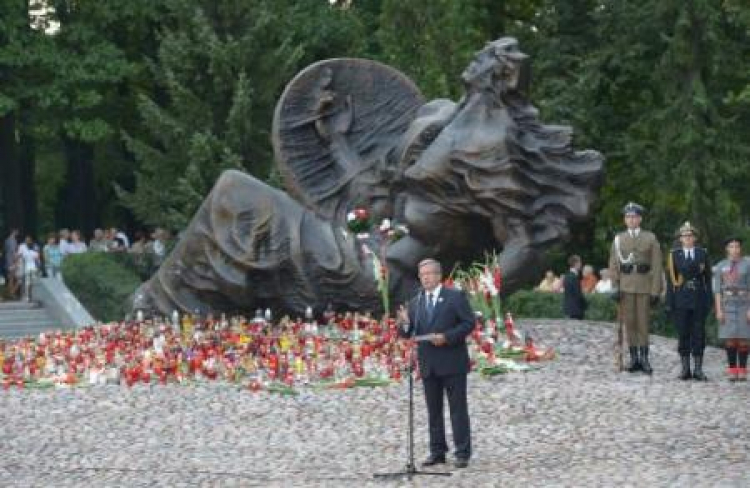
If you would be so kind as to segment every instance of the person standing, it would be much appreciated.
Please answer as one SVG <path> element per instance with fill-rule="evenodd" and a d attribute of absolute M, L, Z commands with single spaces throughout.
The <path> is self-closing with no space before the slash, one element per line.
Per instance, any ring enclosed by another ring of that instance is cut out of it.
<path fill-rule="evenodd" d="M 582 271 L 581 286 L 583 293 L 588 294 L 593 293 L 599 281 L 595 274 L 592 266 L 587 264 L 588 265 L 583 266 Z"/>
<path fill-rule="evenodd" d="M 658 304 L 663 286 L 662 255 L 659 243 L 654 234 L 641 228 L 642 216 L 645 208 L 631 201 L 622 210 L 626 230 L 615 235 L 610 251 L 609 266 L 613 285 L 616 290 L 611 296 L 619 302 L 620 316 L 627 338 L 630 357 L 629 372 L 643 371 L 647 374 L 652 374 L 652 368 L 649 361 L 649 319 L 651 307 Z"/>
<path fill-rule="evenodd" d="M 470 370 L 470 362 L 466 340 L 474 325 L 474 316 L 465 294 L 461 291 L 441 286 L 442 272 L 440 263 L 433 259 L 425 259 L 418 264 L 418 274 L 423 290 L 410 301 L 406 309 L 402 304 L 396 316 L 401 337 L 432 335 L 431 340 L 418 341 L 418 357 L 428 415 L 430 454 L 422 466 L 428 466 L 445 463 L 448 450 L 445 433 L 443 410 L 445 394 L 448 399 L 455 451 L 455 467 L 467 468 L 472 452 L 467 396 L 467 376 Z"/>
<path fill-rule="evenodd" d="M 679 379 L 684 380 L 695 379 L 701 381 L 707 381 L 702 365 L 705 346 L 705 321 L 711 308 L 713 298 L 711 268 L 708 252 L 703 248 L 695 246 L 697 231 L 689 222 L 685 222 L 678 230 L 681 246 L 669 252 L 667 259 L 667 282 L 666 305 L 678 333 L 678 350 L 682 367 Z M 694 361 L 694 368 L 691 375 L 690 360 L 691 353 Z"/>
<path fill-rule="evenodd" d="M 59 247 L 56 234 L 53 232 L 48 234 L 47 242 L 42 251 L 46 278 L 53 278 L 62 279 L 61 274 L 62 254 Z"/>
<path fill-rule="evenodd" d="M 89 242 L 88 251 L 93 252 L 108 252 L 108 242 L 105 240 L 104 231 L 98 227 L 94 232 L 93 238 Z"/>
<path fill-rule="evenodd" d="M 583 294 L 582 289 L 580 274 L 582 266 L 582 261 L 579 255 L 573 255 L 569 257 L 568 262 L 570 269 L 564 276 L 563 281 L 563 309 L 566 317 L 578 320 L 582 320 L 584 316 L 587 304 Z"/>
<path fill-rule="evenodd" d="M 39 248 L 31 235 L 27 235 L 23 243 L 18 248 L 17 254 L 19 258 L 19 265 L 23 271 L 21 275 L 23 300 L 27 301 L 31 301 L 32 297 L 32 289 L 33 283 L 37 277 L 38 272 L 40 265 L 40 255 Z"/>
<path fill-rule="evenodd" d="M 608 268 L 602 268 L 600 272 L 601 279 L 598 281 L 594 290 L 595 293 L 611 294 L 613 291 L 613 287 L 612 282 L 610 276 L 610 272 Z"/>
<path fill-rule="evenodd" d="M 747 377 L 747 370 L 748 352 L 750 348 L 750 260 L 742 257 L 742 240 L 737 237 L 731 237 L 725 240 L 726 258 L 715 266 L 713 276 L 713 287 L 716 317 L 719 323 L 718 334 L 719 339 L 723 341 L 726 350 L 728 363 L 728 376 L 730 381 L 745 381 Z"/>

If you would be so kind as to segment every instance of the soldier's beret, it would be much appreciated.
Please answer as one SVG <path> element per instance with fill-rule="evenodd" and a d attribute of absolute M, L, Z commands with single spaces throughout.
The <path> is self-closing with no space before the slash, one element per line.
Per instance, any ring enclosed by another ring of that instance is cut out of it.
<path fill-rule="evenodd" d="M 630 202 L 624 206 L 622 210 L 622 215 L 634 214 L 639 215 L 643 215 L 645 208 L 638 204 L 633 202 Z"/>
<path fill-rule="evenodd" d="M 677 233 L 677 236 L 690 235 L 697 236 L 698 232 L 696 228 L 692 226 L 692 224 L 688 221 L 687 221 L 678 229 Z"/>
<path fill-rule="evenodd" d="M 731 242 L 736 242 L 741 245 L 743 244 L 743 239 L 737 236 L 731 236 L 727 238 L 726 238 L 723 243 L 724 247 L 728 246 Z"/>

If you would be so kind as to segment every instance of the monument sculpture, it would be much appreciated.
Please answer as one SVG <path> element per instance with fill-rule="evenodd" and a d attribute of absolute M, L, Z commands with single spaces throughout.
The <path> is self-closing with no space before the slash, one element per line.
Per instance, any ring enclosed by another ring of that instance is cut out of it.
<path fill-rule="evenodd" d="M 567 237 L 569 222 L 587 218 L 603 175 L 603 156 L 594 150 L 573 151 L 571 128 L 543 124 L 518 84 L 525 56 L 515 39 L 506 37 L 487 44 L 461 74 L 466 93 L 458 103 L 443 99 L 425 102 L 416 86 L 403 74 L 378 62 L 360 59 L 330 59 L 308 66 L 288 84 L 277 105 L 273 126 L 275 156 L 288 194 L 236 170 L 223 173 L 159 271 L 136 292 L 134 307 L 164 313 L 200 310 L 252 311 L 263 307 L 286 313 L 301 314 L 310 306 L 317 314 L 327 308 L 382 312 L 380 271 L 387 270 L 390 298 L 402 304 L 416 287 L 416 264 L 425 257 L 437 257 L 448 269 L 457 262 L 470 263 L 488 251 L 497 250 L 507 293 L 536 278 L 545 248 Z M 409 234 L 394 242 L 385 242 L 377 231 L 359 235 L 347 229 L 347 215 L 355 208 L 366 209 L 372 223 L 388 218 L 406 225 Z"/>

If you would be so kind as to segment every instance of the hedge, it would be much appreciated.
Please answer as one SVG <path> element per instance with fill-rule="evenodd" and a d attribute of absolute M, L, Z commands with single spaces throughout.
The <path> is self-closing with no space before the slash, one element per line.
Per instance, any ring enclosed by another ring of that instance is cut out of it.
<path fill-rule="evenodd" d="M 135 260 L 132 255 L 125 253 L 86 253 L 67 257 L 63 264 L 63 274 L 65 282 L 71 291 L 96 319 L 102 321 L 113 321 L 122 320 L 129 311 L 128 304 L 132 295 L 141 283 L 148 277 L 150 264 Z M 515 318 L 536 318 L 563 319 L 562 294 L 521 290 L 503 299 L 503 309 L 512 312 Z M 586 298 L 588 303 L 585 320 L 612 322 L 617 320 L 616 304 L 605 294 L 587 294 Z M 651 333 L 672 337 L 677 337 L 672 323 L 667 317 L 662 304 L 652 312 Z M 707 323 L 707 343 L 714 345 L 718 344 L 716 321 L 712 314 Z"/>
<path fill-rule="evenodd" d="M 524 290 L 515 293 L 505 298 L 503 302 L 504 309 L 513 313 L 515 318 L 540 318 L 561 319 L 565 318 L 562 301 L 563 297 L 562 293 L 553 293 Z M 617 314 L 616 303 L 605 294 L 586 294 L 588 305 L 585 315 L 585 320 L 613 322 L 617 321 Z M 673 323 L 667 316 L 664 306 L 661 304 L 652 311 L 650 331 L 654 334 L 671 337 L 677 336 Z M 710 314 L 706 326 L 707 342 L 711 345 L 718 345 L 717 332 L 717 323 L 714 316 Z"/>
<path fill-rule="evenodd" d="M 91 252 L 81 254 L 69 255 L 63 260 L 62 273 L 65 284 L 95 319 L 103 322 L 116 321 L 122 320 L 129 311 L 129 299 L 142 282 L 131 259 L 126 253 L 111 253 Z"/>

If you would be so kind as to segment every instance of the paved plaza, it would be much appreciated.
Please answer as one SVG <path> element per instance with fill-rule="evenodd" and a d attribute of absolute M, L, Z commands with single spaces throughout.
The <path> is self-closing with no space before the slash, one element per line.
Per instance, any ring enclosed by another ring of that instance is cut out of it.
<path fill-rule="evenodd" d="M 519 323 L 542 343 L 556 347 L 557 358 L 532 372 L 508 374 L 487 379 L 470 376 L 470 406 L 475 454 L 469 467 L 446 478 L 419 475 L 411 481 L 375 481 L 372 474 L 401 470 L 405 464 L 406 382 L 388 387 L 303 392 L 295 397 L 254 393 L 221 383 L 209 383 L 196 386 L 111 386 L 52 390 L 0 391 L 0 487 L 276 486 L 472 486 L 750 486 L 750 383 L 729 383 L 721 377 L 725 357 L 720 349 L 708 349 L 705 362 L 710 383 L 676 381 L 679 360 L 674 340 L 652 336 L 653 377 L 614 372 L 612 352 L 613 332 L 612 324 L 526 320 Z M 426 457 L 426 418 L 420 387 L 416 389 L 416 449 L 418 461 Z"/>

